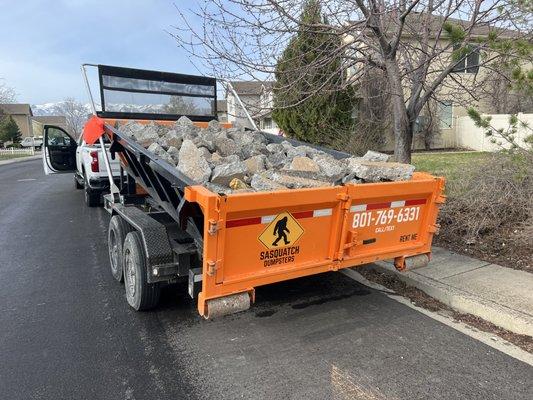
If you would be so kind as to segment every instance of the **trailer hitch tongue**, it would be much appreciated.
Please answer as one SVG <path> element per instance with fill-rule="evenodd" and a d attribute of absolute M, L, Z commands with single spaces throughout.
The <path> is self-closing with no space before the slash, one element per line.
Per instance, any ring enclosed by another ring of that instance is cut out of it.
<path fill-rule="evenodd" d="M 220 317 L 226 315 L 244 311 L 250 308 L 250 295 L 246 292 L 236 294 L 213 299 L 207 301 L 206 304 L 207 308 L 207 312 L 205 315 L 205 319 L 210 319 Z"/>

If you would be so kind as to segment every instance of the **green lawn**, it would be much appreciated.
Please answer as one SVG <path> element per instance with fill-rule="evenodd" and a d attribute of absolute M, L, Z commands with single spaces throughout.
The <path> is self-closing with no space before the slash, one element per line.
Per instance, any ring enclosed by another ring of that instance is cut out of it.
<path fill-rule="evenodd" d="M 443 153 L 435 152 L 436 153 L 412 154 L 412 162 L 416 167 L 416 171 L 427 172 L 439 176 L 443 176 L 449 180 L 453 180 L 460 176 L 463 171 L 467 170 L 473 165 L 484 160 L 490 156 L 490 153 L 482 152 Z"/>

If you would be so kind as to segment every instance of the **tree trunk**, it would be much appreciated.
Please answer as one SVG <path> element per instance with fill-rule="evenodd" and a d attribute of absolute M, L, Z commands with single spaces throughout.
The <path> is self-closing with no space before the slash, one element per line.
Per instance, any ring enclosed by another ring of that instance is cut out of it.
<path fill-rule="evenodd" d="M 393 114 L 393 130 L 395 141 L 394 155 L 397 161 L 403 163 L 411 163 L 411 148 L 413 132 L 405 103 L 403 87 L 401 81 L 401 75 L 395 60 L 390 60 L 385 63 L 387 75 L 391 92 L 391 98 Z"/>
<path fill-rule="evenodd" d="M 412 128 L 410 124 L 406 113 L 401 114 L 394 111 L 393 119 L 394 121 L 394 132 L 395 142 L 394 155 L 397 162 L 411 164 L 411 150 L 413 134 Z"/>

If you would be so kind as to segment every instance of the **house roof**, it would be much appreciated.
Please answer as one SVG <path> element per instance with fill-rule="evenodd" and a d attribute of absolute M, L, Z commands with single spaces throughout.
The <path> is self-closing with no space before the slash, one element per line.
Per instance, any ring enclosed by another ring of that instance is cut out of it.
<path fill-rule="evenodd" d="M 220 112 L 227 112 L 227 101 L 225 100 L 217 100 L 217 111 Z"/>
<path fill-rule="evenodd" d="M 260 95 L 264 85 L 266 88 L 271 88 L 274 82 L 272 81 L 233 81 L 231 83 L 237 94 L 242 95 Z"/>
<path fill-rule="evenodd" d="M 422 35 L 426 27 L 427 13 L 411 12 L 406 18 L 403 32 L 403 36 L 417 36 Z M 499 37 L 504 38 L 520 37 L 520 32 L 513 30 L 495 27 L 486 23 L 474 26 L 471 35 L 474 36 L 486 36 L 490 32 L 494 31 L 497 32 Z M 429 30 L 430 34 L 436 35 L 440 30 L 444 21 L 444 17 L 440 15 L 431 15 L 429 19 L 430 30 Z M 446 21 L 462 27 L 466 29 L 470 27 L 471 23 L 472 22 L 455 18 L 447 18 Z M 392 26 L 397 22 L 398 12 L 392 11 L 385 16 L 390 18 L 389 19 Z M 355 25 L 365 25 L 365 20 L 351 22 Z M 443 39 L 445 39 L 446 35 L 443 35 Z"/>
<path fill-rule="evenodd" d="M 29 104 L 23 104 L 12 103 L 8 104 L 0 104 L 0 107 L 2 111 L 6 114 L 11 115 L 27 115 L 32 116 L 33 114 L 31 108 Z"/>
<path fill-rule="evenodd" d="M 66 117 L 64 116 L 36 116 L 32 117 L 32 119 L 38 122 L 43 124 L 58 125 L 65 125 L 66 123 Z"/>

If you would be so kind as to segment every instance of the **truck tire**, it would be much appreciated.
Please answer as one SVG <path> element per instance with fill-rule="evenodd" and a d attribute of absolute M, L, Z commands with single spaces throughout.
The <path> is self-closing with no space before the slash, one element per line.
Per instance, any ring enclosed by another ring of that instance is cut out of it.
<path fill-rule="evenodd" d="M 76 190 L 77 189 L 82 189 L 85 187 L 81 184 L 80 184 L 75 174 L 74 176 L 74 181 Z"/>
<path fill-rule="evenodd" d="M 87 179 L 88 178 L 84 177 L 84 191 L 85 197 L 84 195 L 86 205 L 89 207 L 98 207 L 100 204 L 100 192 L 98 191 L 92 190 L 88 184 Z"/>
<path fill-rule="evenodd" d="M 140 234 L 139 232 L 134 231 L 128 233 L 125 240 L 123 249 L 124 269 L 124 280 L 127 300 L 131 307 L 138 311 L 147 310 L 156 306 L 159 300 L 160 292 L 160 286 L 157 284 L 151 284 L 147 282 L 147 262 Z"/>
<path fill-rule="evenodd" d="M 123 271 L 123 266 L 124 262 L 123 255 L 123 248 L 126 235 L 132 230 L 131 226 L 121 217 L 115 214 L 110 220 L 108 232 L 108 249 L 110 261 L 110 267 L 112 275 L 118 282 L 123 282 L 124 278 Z"/>

